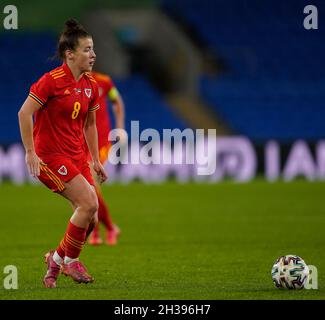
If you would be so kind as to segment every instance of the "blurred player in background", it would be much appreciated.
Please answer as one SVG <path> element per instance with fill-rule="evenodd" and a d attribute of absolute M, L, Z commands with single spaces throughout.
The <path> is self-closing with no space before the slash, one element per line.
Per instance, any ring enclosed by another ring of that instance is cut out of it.
<path fill-rule="evenodd" d="M 111 124 L 108 109 L 107 98 L 112 104 L 116 129 L 121 129 L 118 133 L 119 138 L 124 140 L 124 117 L 125 119 L 124 103 L 115 85 L 109 76 L 93 71 L 92 75 L 97 82 L 99 90 L 99 103 L 100 107 L 96 114 L 96 122 L 98 133 L 98 142 L 100 161 L 103 166 L 108 159 L 111 144 L 108 140 L 108 136 L 111 129 Z M 105 242 L 109 245 L 114 245 L 117 243 L 117 239 L 120 233 L 119 227 L 112 222 L 108 207 L 104 201 L 101 191 L 100 185 L 96 176 L 95 172 L 93 172 L 94 179 L 96 183 L 96 191 L 98 198 L 99 207 L 98 212 L 98 223 L 94 229 L 88 240 L 89 244 L 96 245 L 102 244 L 103 241 L 100 235 L 99 223 L 102 223 L 105 227 L 106 233 Z"/>
<path fill-rule="evenodd" d="M 56 281 L 61 271 L 78 283 L 88 283 L 93 281 L 87 270 L 79 260 L 79 256 L 87 237 L 97 223 L 98 202 L 93 181 L 88 162 L 88 155 L 85 151 L 84 142 L 86 140 L 92 159 L 92 166 L 102 183 L 107 177 L 105 171 L 99 159 L 96 123 L 96 111 L 99 107 L 99 97 L 97 83 L 90 74 L 96 58 L 93 46 L 92 36 L 76 21 L 70 18 L 66 23 L 58 44 L 58 54 L 63 61 L 61 66 L 45 74 L 35 83 L 31 87 L 29 95 L 18 114 L 22 140 L 26 151 L 26 163 L 31 175 L 38 178 L 47 187 L 70 201 L 74 211 L 62 240 L 55 251 L 48 252 L 45 256 L 48 270 L 43 279 L 44 287 L 51 288 L 56 287 Z M 33 115 L 35 121 L 33 126 Z"/>

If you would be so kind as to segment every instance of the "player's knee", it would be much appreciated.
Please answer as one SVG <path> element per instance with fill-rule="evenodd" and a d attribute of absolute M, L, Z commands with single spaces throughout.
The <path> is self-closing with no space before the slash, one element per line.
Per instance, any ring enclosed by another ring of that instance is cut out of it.
<path fill-rule="evenodd" d="M 93 217 L 92 219 L 92 223 L 95 225 L 97 225 L 99 221 L 98 218 L 97 212 L 96 212 Z"/>
<path fill-rule="evenodd" d="M 90 200 L 87 204 L 87 210 L 89 214 L 92 218 L 96 215 L 96 213 L 98 210 L 98 201 L 95 200 L 97 199 L 94 199 Z"/>
<path fill-rule="evenodd" d="M 93 192 L 89 194 L 86 199 L 84 199 L 82 206 L 84 210 L 88 213 L 89 217 L 92 219 L 95 217 L 93 216 L 97 216 L 98 206 L 98 202 L 96 194 L 93 194 Z"/>
<path fill-rule="evenodd" d="M 93 219 L 97 219 L 98 221 L 98 214 L 99 204 L 97 195 L 95 191 L 92 193 L 93 209 L 92 207 L 93 211 Z"/>

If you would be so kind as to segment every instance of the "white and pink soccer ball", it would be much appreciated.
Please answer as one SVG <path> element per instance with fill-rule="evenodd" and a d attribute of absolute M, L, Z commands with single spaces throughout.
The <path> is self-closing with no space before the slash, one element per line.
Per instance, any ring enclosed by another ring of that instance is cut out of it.
<path fill-rule="evenodd" d="M 302 289 L 307 281 L 308 280 L 309 270 L 308 266 L 302 258 L 296 255 L 286 255 L 278 258 L 274 264 L 271 271 L 272 279 L 274 283 L 277 288 L 296 289 Z"/>

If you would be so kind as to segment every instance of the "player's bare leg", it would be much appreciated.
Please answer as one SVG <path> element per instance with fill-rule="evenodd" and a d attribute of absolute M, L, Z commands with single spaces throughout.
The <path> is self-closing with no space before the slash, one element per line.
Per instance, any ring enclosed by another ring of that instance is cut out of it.
<path fill-rule="evenodd" d="M 56 265 L 61 265 L 61 269 L 64 274 L 71 277 L 75 281 L 79 283 L 88 283 L 93 281 L 93 278 L 88 274 L 87 270 L 79 260 L 79 256 L 86 239 L 87 230 L 91 222 L 97 219 L 97 212 L 98 206 L 97 197 L 93 187 L 92 187 L 82 175 L 78 175 L 65 184 L 66 189 L 60 194 L 69 200 L 75 210 L 70 220 L 64 237 L 56 251 L 51 257 Z M 48 264 L 48 270 L 47 274 L 44 278 L 44 283 L 46 287 L 54 287 L 54 285 L 47 285 L 48 274 L 52 275 L 56 266 L 53 264 Z"/>

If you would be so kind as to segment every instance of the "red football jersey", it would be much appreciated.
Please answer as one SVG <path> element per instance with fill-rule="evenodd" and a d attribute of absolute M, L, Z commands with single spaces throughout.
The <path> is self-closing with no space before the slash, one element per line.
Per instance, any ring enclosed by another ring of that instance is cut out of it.
<path fill-rule="evenodd" d="M 79 159 L 85 155 L 83 147 L 84 138 L 83 129 L 88 113 L 97 110 L 99 106 L 98 85 L 90 73 L 83 74 L 79 81 L 75 80 L 67 64 L 65 64 L 45 74 L 35 83 L 31 87 L 29 97 L 40 105 L 40 109 L 35 113 L 34 134 L 35 151 L 39 157 L 51 155 L 64 155 L 73 159 Z"/>
<path fill-rule="evenodd" d="M 92 75 L 96 81 L 98 86 L 99 92 L 99 102 L 100 108 L 96 114 L 96 122 L 98 133 L 98 143 L 99 149 L 108 144 L 108 135 L 111 128 L 111 124 L 108 109 L 107 98 L 109 98 L 111 102 L 115 102 L 118 92 L 113 82 L 109 76 L 96 72 L 92 72 Z"/>

